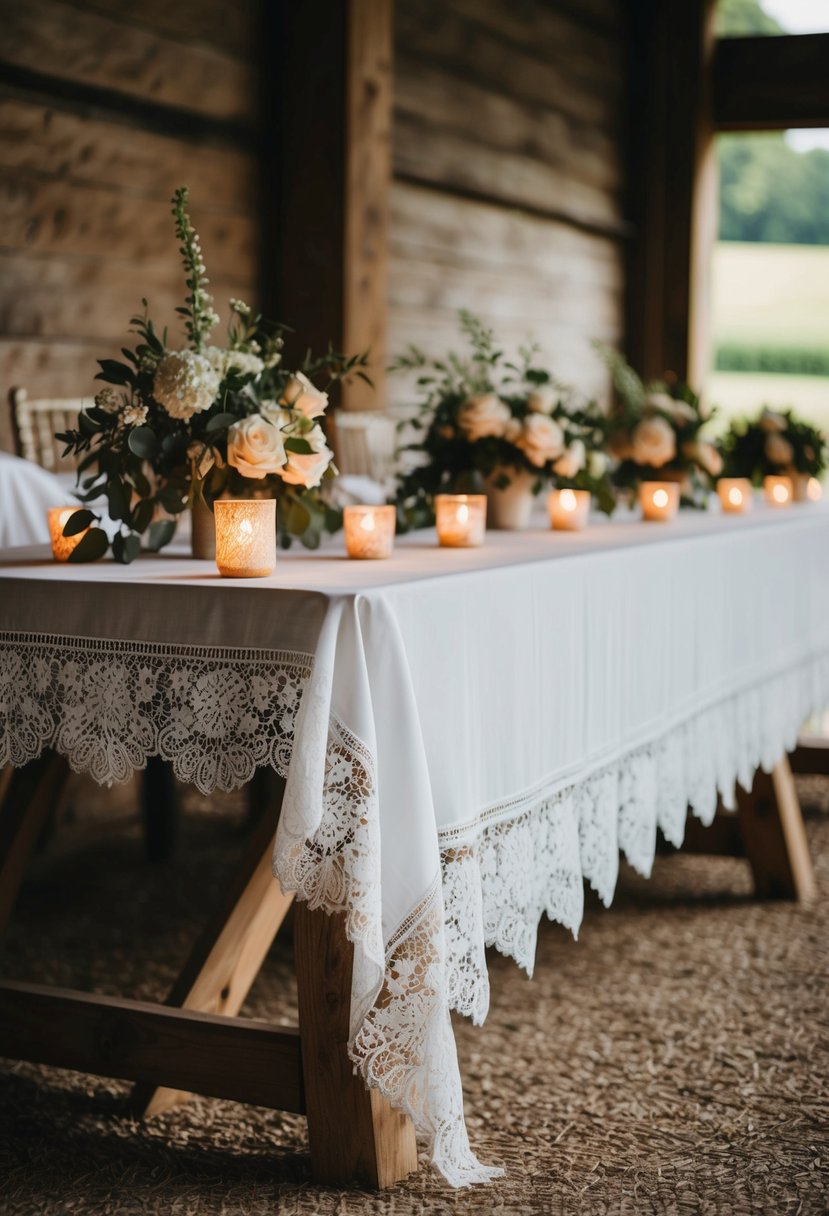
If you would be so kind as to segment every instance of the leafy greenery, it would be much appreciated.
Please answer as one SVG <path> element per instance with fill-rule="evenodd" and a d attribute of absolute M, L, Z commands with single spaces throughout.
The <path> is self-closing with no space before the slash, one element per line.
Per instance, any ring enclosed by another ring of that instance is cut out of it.
<path fill-rule="evenodd" d="M 722 135 L 719 142 L 720 182 L 720 239 L 732 241 L 756 241 L 786 244 L 829 244 L 829 208 L 825 205 L 829 192 L 829 151 L 817 148 L 807 152 L 798 152 L 787 144 L 783 133 Z"/>
<path fill-rule="evenodd" d="M 612 511 L 614 504 L 603 452 L 604 440 L 602 417 L 592 403 L 577 405 L 566 388 L 538 363 L 538 348 L 532 345 L 521 348 L 517 360 L 508 359 L 496 340 L 494 332 L 468 311 L 461 311 L 458 318 L 468 349 L 463 355 L 451 351 L 443 358 L 431 359 L 414 346 L 392 363 L 391 371 L 413 373 L 420 400 L 418 413 L 411 425 L 421 433 L 420 439 L 403 449 L 414 457 L 416 465 L 399 480 L 397 496 L 400 528 L 426 526 L 434 521 L 433 500 L 439 492 L 480 492 L 487 483 L 503 489 L 516 474 L 529 472 L 535 477 L 534 492 L 538 494 L 546 483 L 591 490 L 603 510 Z M 530 442 L 534 427 L 544 432 L 550 453 Z"/>
<path fill-rule="evenodd" d="M 766 407 L 755 419 L 735 421 L 722 441 L 726 475 L 736 477 L 746 477 L 759 484 L 765 476 L 782 474 L 820 477 L 827 467 L 827 437 L 815 427 L 796 416 L 792 410 L 774 411 Z"/>

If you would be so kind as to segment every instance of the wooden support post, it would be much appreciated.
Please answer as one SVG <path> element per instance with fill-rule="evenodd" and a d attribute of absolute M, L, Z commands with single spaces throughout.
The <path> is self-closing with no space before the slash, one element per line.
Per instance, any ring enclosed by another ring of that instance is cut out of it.
<path fill-rule="evenodd" d="M 177 837 L 179 810 L 174 777 L 171 766 L 158 757 L 149 757 L 145 771 L 140 776 L 140 797 L 145 833 L 145 848 L 147 859 L 152 862 L 167 860 L 173 851 Z"/>
<path fill-rule="evenodd" d="M 265 1023 L 172 1009 L 150 1003 L 27 984 L 0 983 L 0 1055 L 128 1080 L 144 1080 L 156 1085 L 165 1082 L 216 1097 L 302 1113 L 304 1101 L 299 1035 L 296 1029 L 271 1027 Z"/>
<path fill-rule="evenodd" d="M 52 752 L 10 773 L 4 782 L 5 794 L 0 803 L 0 934 L 5 929 L 24 877 L 27 862 L 40 837 L 44 824 L 58 805 L 66 784 L 69 768 L 65 759 Z"/>
<path fill-rule="evenodd" d="M 801 812 L 789 762 L 787 756 L 775 768 L 770 775 L 758 770 L 750 793 L 737 787 L 738 812 L 746 854 L 753 871 L 756 895 L 761 898 L 793 898 L 806 902 L 815 896 L 815 879 Z"/>
<path fill-rule="evenodd" d="M 373 1186 L 385 1188 L 417 1169 L 417 1152 L 413 1125 L 407 1117 L 391 1108 L 376 1090 L 367 1090 L 360 1076 L 355 1076 L 347 1054 L 353 950 L 345 935 L 343 918 L 309 910 L 305 903 L 297 904 L 295 919 L 295 945 L 303 1067 L 313 1175 L 320 1182 L 341 1186 L 357 1176 Z"/>
<path fill-rule="evenodd" d="M 293 900 L 293 893 L 284 893 L 271 872 L 273 841 L 282 792 L 257 826 L 223 903 L 215 911 L 172 988 L 165 1004 L 184 1009 L 233 1016 L 240 1010 Z M 137 1086 L 133 1092 L 132 1105 L 137 1114 L 150 1117 L 189 1099 L 189 1093 L 173 1089 Z"/>

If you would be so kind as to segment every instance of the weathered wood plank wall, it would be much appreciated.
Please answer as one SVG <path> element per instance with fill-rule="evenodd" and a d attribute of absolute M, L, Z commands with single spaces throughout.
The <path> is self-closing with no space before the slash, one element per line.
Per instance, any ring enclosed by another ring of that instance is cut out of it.
<path fill-rule="evenodd" d="M 6 392 L 13 385 L 25 385 L 32 395 L 77 396 L 93 392 L 97 358 L 116 353 L 144 295 L 156 319 L 178 329 L 174 311 L 184 292 L 168 201 L 176 185 L 188 184 L 217 303 L 223 315 L 228 296 L 257 296 L 259 165 L 256 150 L 258 0 L 131 0 L 0 0 L 0 368 L 0 448 L 10 448 L 12 437 Z"/>
<path fill-rule="evenodd" d="M 396 5 L 389 349 L 393 353 L 411 341 L 434 353 L 445 348 L 458 308 L 472 309 L 493 325 L 513 349 L 532 333 L 560 378 L 604 397 L 607 381 L 588 343 L 593 337 L 612 343 L 622 340 L 625 248 L 623 151 L 626 85 L 626 37 L 623 0 L 407 0 Z M 405 403 L 409 391 L 404 381 L 391 379 L 392 400 Z"/>

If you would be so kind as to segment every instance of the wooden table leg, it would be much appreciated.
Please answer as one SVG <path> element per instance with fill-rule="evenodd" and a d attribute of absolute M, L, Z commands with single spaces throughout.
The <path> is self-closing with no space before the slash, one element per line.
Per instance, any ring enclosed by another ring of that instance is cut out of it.
<path fill-rule="evenodd" d="M 175 781 L 171 765 L 156 756 L 148 757 L 146 768 L 139 776 L 140 786 L 140 801 L 144 825 L 146 858 L 149 862 L 163 861 L 169 858 L 174 851 L 179 825 L 179 809 Z"/>
<path fill-rule="evenodd" d="M 39 840 L 45 822 L 58 805 L 69 774 L 69 766 L 65 759 L 54 753 L 49 753 L 12 772 L 3 782 L 3 796 L 0 800 L 0 934 L 5 928 L 22 883 L 28 858 Z"/>
<path fill-rule="evenodd" d="M 187 1010 L 229 1016 L 238 1014 L 293 900 L 292 893 L 284 894 L 272 873 L 272 852 L 281 796 L 258 824 L 223 902 L 211 918 L 169 994 L 165 1004 Z M 191 1095 L 178 1090 L 137 1085 L 133 1092 L 131 1105 L 137 1114 L 149 1117 L 186 1101 Z"/>
<path fill-rule="evenodd" d="M 784 757 L 770 775 L 758 770 L 751 791 L 737 790 L 738 813 L 746 855 L 752 868 L 756 894 L 761 898 L 792 898 L 802 901 L 812 900 L 816 891 L 815 878 L 801 811 L 788 757 Z"/>
<path fill-rule="evenodd" d="M 328 916 L 322 911 L 309 911 L 306 903 L 298 903 L 295 912 L 295 945 L 304 1082 L 313 1174 L 318 1182 L 339 1185 L 358 1177 L 375 1187 L 385 1188 L 417 1169 L 417 1151 L 413 1125 L 406 1116 L 393 1109 L 377 1090 L 368 1090 L 360 1077 L 355 1075 L 347 1054 L 353 948 L 346 938 L 342 916 Z"/>

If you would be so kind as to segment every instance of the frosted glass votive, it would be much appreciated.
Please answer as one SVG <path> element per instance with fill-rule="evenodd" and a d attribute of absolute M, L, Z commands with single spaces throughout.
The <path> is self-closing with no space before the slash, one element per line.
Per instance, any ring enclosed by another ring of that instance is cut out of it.
<path fill-rule="evenodd" d="M 84 509 L 78 505 L 50 508 L 47 516 L 52 550 L 55 561 L 65 562 L 89 530 L 87 528 L 72 536 L 63 536 L 63 530 L 70 518 L 78 511 Z"/>
<path fill-rule="evenodd" d="M 717 483 L 717 491 L 722 510 L 727 513 L 744 513 L 752 509 L 753 503 L 753 495 L 751 481 L 746 478 L 721 478 Z"/>
<path fill-rule="evenodd" d="M 777 507 L 786 507 L 792 504 L 793 498 L 793 483 L 791 478 L 787 476 L 766 476 L 763 483 L 765 499 L 770 506 Z"/>
<path fill-rule="evenodd" d="M 639 489 L 639 498 L 643 519 L 650 521 L 667 522 L 673 519 L 678 511 L 680 499 L 680 485 L 676 482 L 660 482 L 655 481 L 641 483 Z"/>
<path fill-rule="evenodd" d="M 435 497 L 436 524 L 439 544 L 444 547 L 478 547 L 483 543 L 486 527 L 486 514 L 487 500 L 485 495 L 441 494 Z"/>
<path fill-rule="evenodd" d="M 276 563 L 276 503 L 274 499 L 243 500 L 231 500 L 217 499 L 214 505 L 216 532 L 216 565 L 222 577 L 243 578 L 265 577 L 273 571 Z"/>
<path fill-rule="evenodd" d="M 351 505 L 345 507 L 343 512 L 346 550 L 351 559 L 385 559 L 390 557 L 393 551 L 396 525 L 396 508 L 392 505 Z"/>
<path fill-rule="evenodd" d="M 579 531 L 587 526 L 591 502 L 591 495 L 589 491 L 565 488 L 550 491 L 547 502 L 550 524 L 553 529 L 560 530 Z"/>

